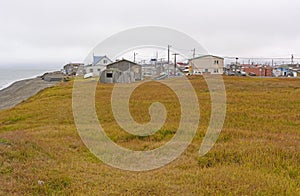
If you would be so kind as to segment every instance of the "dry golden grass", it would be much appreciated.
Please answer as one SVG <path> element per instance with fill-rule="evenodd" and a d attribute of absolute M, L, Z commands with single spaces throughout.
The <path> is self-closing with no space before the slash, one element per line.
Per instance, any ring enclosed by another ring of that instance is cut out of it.
<path fill-rule="evenodd" d="M 45 90 L 14 108 L 6 111 L 0 111 L 0 195 L 11 194 L 92 194 L 155 195 L 200 195 L 205 194 L 272 195 L 277 194 L 300 195 L 300 79 L 269 79 L 224 77 L 227 94 L 227 114 L 225 124 L 218 141 L 210 152 L 204 157 L 198 157 L 198 151 L 207 127 L 210 114 L 210 96 L 204 78 L 192 77 L 191 81 L 196 90 L 199 100 L 201 112 L 201 120 L 197 134 L 191 145 L 178 159 L 164 167 L 153 171 L 145 172 L 132 172 L 115 169 L 104 164 L 91 154 L 82 142 L 76 130 L 72 113 L 72 82 L 64 83 Z M 149 137 L 136 137 L 125 132 L 115 123 L 110 107 L 110 96 L 113 86 L 105 84 L 97 85 L 96 104 L 99 120 L 109 136 L 118 144 L 136 150 L 146 150 L 155 148 L 162 145 L 174 135 L 178 124 L 180 112 L 178 100 L 173 92 L 166 87 L 156 82 L 150 82 L 141 86 L 133 93 L 130 103 L 130 110 L 136 121 L 143 123 L 149 121 L 148 107 L 154 101 L 160 101 L 165 104 L 168 111 L 168 119 L 163 128 L 154 135 Z M 42 180 L 44 184 L 39 185 L 38 180 Z M 180 79 L 173 82 L 180 83 Z"/>

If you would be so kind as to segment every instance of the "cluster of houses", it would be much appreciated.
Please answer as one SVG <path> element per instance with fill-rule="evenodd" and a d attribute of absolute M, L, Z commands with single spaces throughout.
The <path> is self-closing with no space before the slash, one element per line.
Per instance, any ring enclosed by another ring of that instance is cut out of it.
<path fill-rule="evenodd" d="M 113 61 L 105 55 L 103 56 L 93 56 L 93 61 L 90 65 L 85 65 L 81 63 L 70 63 L 64 66 L 62 71 L 65 75 L 70 76 L 81 75 L 85 78 L 96 77 L 100 77 L 100 82 L 105 83 L 128 83 L 149 78 L 158 79 L 163 79 L 169 77 L 179 77 L 184 75 L 188 75 L 217 74 L 223 74 L 223 70 L 224 60 L 223 58 L 211 55 L 207 55 L 191 59 L 186 63 L 179 62 L 175 64 L 173 63 L 169 63 L 166 61 L 157 61 L 157 59 L 151 59 L 149 63 L 144 62 L 139 64 L 125 59 Z"/>
<path fill-rule="evenodd" d="M 247 76 L 274 77 L 300 77 L 300 69 L 299 64 L 295 65 L 281 65 L 276 67 L 257 64 L 246 64 L 232 63 L 224 66 L 224 58 L 212 55 L 205 55 L 190 59 L 186 62 L 182 62 L 170 63 L 167 61 L 152 59 L 147 63 L 143 61 L 139 63 L 134 62 L 124 59 L 113 61 L 108 57 L 104 55 L 102 56 L 93 56 L 93 60 L 91 64 L 87 65 L 80 63 L 70 63 L 64 66 L 62 71 L 65 75 L 70 76 L 80 75 L 85 78 L 96 77 L 100 77 L 100 83 L 129 83 L 149 78 L 158 80 L 171 77 L 179 77 L 185 75 L 221 74 L 225 74 L 231 76 Z"/>
<path fill-rule="evenodd" d="M 298 64 L 285 64 L 273 66 L 251 63 L 253 64 L 246 64 L 232 63 L 224 67 L 224 74 L 232 76 L 236 75 L 241 76 L 250 76 L 269 77 L 300 77 L 300 65 Z"/>

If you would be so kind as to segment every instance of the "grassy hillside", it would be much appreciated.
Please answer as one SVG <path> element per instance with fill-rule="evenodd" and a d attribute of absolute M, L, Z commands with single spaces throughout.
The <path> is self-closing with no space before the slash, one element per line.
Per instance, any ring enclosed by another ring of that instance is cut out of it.
<path fill-rule="evenodd" d="M 190 78 L 198 95 L 201 113 L 201 120 L 197 134 L 193 142 L 185 152 L 175 161 L 162 168 L 147 172 L 132 172 L 115 169 L 104 164 L 90 153 L 81 140 L 76 130 L 72 112 L 72 82 L 63 83 L 57 86 L 45 90 L 14 108 L 6 111 L 0 111 L 0 196 L 8 193 L 15 194 L 72 194 L 76 193 L 95 194 L 164 195 L 179 194 L 183 195 L 216 194 L 255 194 L 270 195 L 277 194 L 300 195 L 300 79 L 268 79 L 224 77 L 227 94 L 227 114 L 225 124 L 218 141 L 210 152 L 205 157 L 198 157 L 198 151 L 205 133 L 210 115 L 210 96 L 205 82 L 201 77 Z M 136 150 L 149 150 L 162 145 L 173 136 L 177 128 L 180 115 L 179 103 L 174 93 L 166 87 L 156 82 L 149 82 L 138 88 L 132 95 L 130 103 L 130 111 L 137 122 L 146 122 L 150 120 L 148 109 L 152 101 L 160 101 L 165 104 L 168 111 L 168 118 L 164 127 L 151 137 L 138 137 L 130 135 L 121 129 L 114 120 L 110 107 L 110 96 L 113 85 L 103 84 L 97 86 L 96 105 L 99 120 L 109 136 L 118 144 Z"/>

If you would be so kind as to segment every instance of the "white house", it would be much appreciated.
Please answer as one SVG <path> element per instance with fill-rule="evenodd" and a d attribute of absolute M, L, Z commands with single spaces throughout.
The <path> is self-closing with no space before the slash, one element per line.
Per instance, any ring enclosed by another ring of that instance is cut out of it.
<path fill-rule="evenodd" d="M 191 59 L 189 59 L 189 65 L 192 69 L 193 70 L 193 74 L 199 75 L 206 74 L 223 74 L 224 60 L 224 58 L 216 56 L 210 55 L 203 55 L 205 56 L 201 56 Z"/>
<path fill-rule="evenodd" d="M 89 65 L 85 66 L 85 70 L 86 74 L 92 75 L 91 74 L 92 72 L 93 76 L 94 77 L 99 77 L 100 73 L 105 70 L 107 65 L 112 63 L 112 61 L 106 56 L 93 56 L 93 63 Z"/>

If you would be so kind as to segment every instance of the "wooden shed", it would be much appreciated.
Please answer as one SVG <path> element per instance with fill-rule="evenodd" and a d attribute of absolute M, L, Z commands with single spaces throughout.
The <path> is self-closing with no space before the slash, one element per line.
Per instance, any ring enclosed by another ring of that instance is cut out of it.
<path fill-rule="evenodd" d="M 108 65 L 107 64 L 107 69 L 101 72 L 99 81 L 102 83 L 129 83 L 134 82 L 140 80 L 142 80 L 142 69 L 141 65 L 135 63 L 124 59 L 123 60 L 117 61 Z"/>

